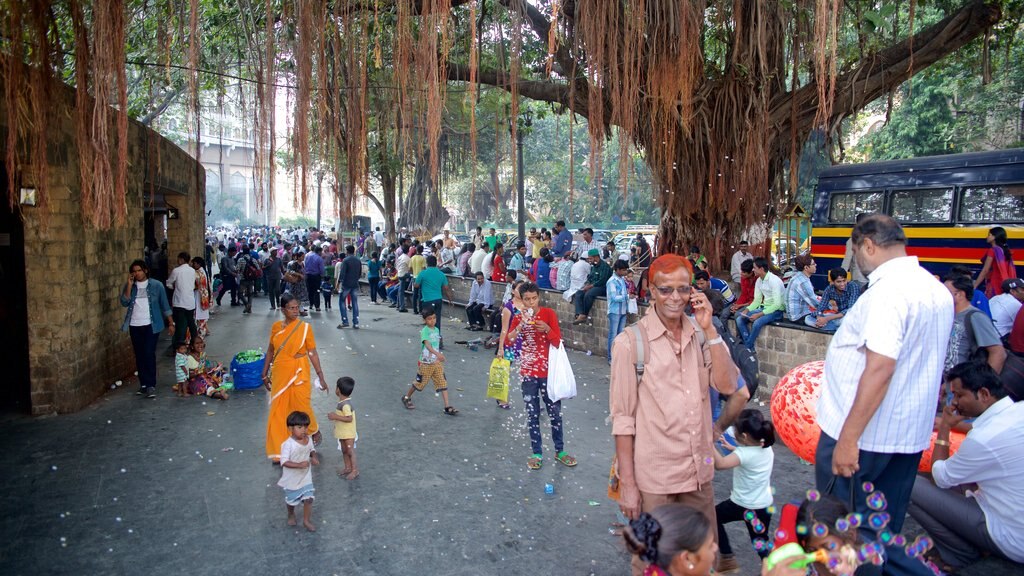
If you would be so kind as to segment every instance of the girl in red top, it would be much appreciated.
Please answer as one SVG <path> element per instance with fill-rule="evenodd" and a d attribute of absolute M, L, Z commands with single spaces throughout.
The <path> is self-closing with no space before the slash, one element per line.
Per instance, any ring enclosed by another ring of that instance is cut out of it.
<path fill-rule="evenodd" d="M 494 248 L 493 261 L 493 268 L 491 276 L 491 281 L 496 282 L 506 282 L 506 272 L 507 266 L 504 260 L 503 255 L 504 252 L 502 243 L 497 243 Z"/>
<path fill-rule="evenodd" d="M 990 246 L 983 261 L 983 267 L 974 283 L 975 289 L 988 279 L 985 292 L 987 297 L 991 298 L 1002 293 L 1002 282 L 1007 279 L 1017 278 L 1011 252 L 1007 244 L 1007 235 L 1004 227 L 995 227 L 990 229 L 987 240 Z"/>
<path fill-rule="evenodd" d="M 539 289 L 536 284 L 528 282 L 521 285 L 519 290 L 523 304 L 523 311 L 512 318 L 505 346 L 512 346 L 517 337 L 522 337 L 520 372 L 524 402 L 527 409 L 529 434 L 531 441 L 532 454 L 528 461 L 528 469 L 537 470 L 542 467 L 542 439 L 539 427 L 540 400 L 543 399 L 551 424 L 551 434 L 556 450 L 556 460 L 569 467 L 575 466 L 578 461 L 564 451 L 563 432 L 560 402 L 552 402 L 547 394 L 548 360 L 549 346 L 560 346 L 561 336 L 557 315 L 551 308 L 541 307 Z"/>

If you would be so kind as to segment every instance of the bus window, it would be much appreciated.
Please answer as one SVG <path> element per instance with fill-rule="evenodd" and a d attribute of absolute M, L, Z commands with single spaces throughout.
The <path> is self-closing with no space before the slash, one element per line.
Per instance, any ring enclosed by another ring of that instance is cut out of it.
<path fill-rule="evenodd" d="M 1006 186 L 971 187 L 962 189 L 960 204 L 959 217 L 960 222 L 969 223 L 1017 222 L 1024 221 L 1024 185 L 1010 185 Z"/>
<path fill-rule="evenodd" d="M 932 189 L 898 190 L 893 191 L 891 203 L 891 216 L 900 223 L 950 223 L 953 201 L 953 188 L 946 189 Z"/>
<path fill-rule="evenodd" d="M 832 194 L 829 215 L 829 223 L 854 223 L 858 213 L 867 213 L 882 212 L 884 193 L 880 191 L 875 192 L 836 194 Z"/>

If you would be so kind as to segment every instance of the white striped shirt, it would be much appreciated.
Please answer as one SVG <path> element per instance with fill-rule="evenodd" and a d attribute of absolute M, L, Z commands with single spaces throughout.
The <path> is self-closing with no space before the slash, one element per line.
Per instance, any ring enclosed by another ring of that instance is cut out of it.
<path fill-rule="evenodd" d="M 884 399 L 866 427 L 858 443 L 860 449 L 887 454 L 920 452 L 929 446 L 937 401 L 941 386 L 944 361 L 954 315 L 952 296 L 946 287 L 920 266 L 916 257 L 907 256 L 888 260 L 869 275 L 869 288 L 857 301 L 845 316 L 828 349 L 821 395 L 817 408 L 819 427 L 831 437 L 837 439 L 852 406 L 866 362 L 866 349 L 896 360 L 895 370 Z"/>

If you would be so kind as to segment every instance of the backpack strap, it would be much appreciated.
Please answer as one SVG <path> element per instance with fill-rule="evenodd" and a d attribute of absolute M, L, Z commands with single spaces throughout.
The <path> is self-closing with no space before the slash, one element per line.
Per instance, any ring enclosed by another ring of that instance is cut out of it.
<path fill-rule="evenodd" d="M 645 372 L 645 364 L 648 358 L 647 354 L 646 337 L 638 322 L 627 327 L 634 334 L 635 342 L 635 356 L 634 363 L 637 381 L 638 387 Z"/>
<path fill-rule="evenodd" d="M 706 343 L 706 336 L 703 330 L 692 315 L 684 315 L 689 321 L 693 327 L 695 332 L 697 336 L 698 343 L 703 351 Z"/>

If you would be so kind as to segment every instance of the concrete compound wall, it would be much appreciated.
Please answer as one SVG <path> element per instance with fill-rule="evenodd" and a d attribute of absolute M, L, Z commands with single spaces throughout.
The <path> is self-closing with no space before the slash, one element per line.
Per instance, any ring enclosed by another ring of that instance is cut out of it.
<path fill-rule="evenodd" d="M 83 408 L 103 393 L 114 381 L 131 375 L 135 369 L 129 335 L 120 331 L 125 312 L 117 298 L 126 281 L 129 262 L 144 255 L 144 193 L 164 197 L 179 210 L 180 218 L 168 222 L 169 250 L 172 267 L 176 253 L 183 250 L 202 255 L 206 177 L 187 153 L 152 131 L 133 121 L 129 125 L 127 203 L 127 221 L 108 230 L 98 230 L 86 223 L 82 216 L 78 155 L 74 134 L 74 95 L 71 89 L 62 85 L 50 119 L 48 150 L 48 188 L 36 192 L 46 198 L 47 208 L 22 206 L 25 246 L 31 413 L 40 414 L 74 411 Z M 34 172 L 26 168 L 30 159 L 26 158 L 25 168 L 15 177 L 21 187 L 35 187 Z M 0 141 L 6 141 L 7 113 L 0 101 Z"/>
<path fill-rule="evenodd" d="M 762 331 L 756 343 L 762 382 L 757 395 L 766 401 L 776 383 L 791 369 L 806 362 L 824 359 L 832 335 L 826 333 L 782 325 L 768 325 Z M 555 310 L 558 314 L 564 342 L 567 347 L 603 356 L 607 356 L 607 301 L 601 297 L 596 301 L 589 316 L 589 322 L 579 325 L 571 324 L 575 314 L 573 303 L 563 300 L 561 292 L 541 289 L 541 305 Z M 449 275 L 449 282 L 454 294 L 456 305 L 464 305 L 469 299 L 472 279 Z M 499 304 L 506 287 L 505 283 L 492 283 L 495 305 Z M 648 306 L 640 305 L 640 315 L 631 315 L 628 322 L 633 323 L 650 310 Z M 450 316 L 455 316 L 465 321 L 465 314 L 445 312 Z"/>

